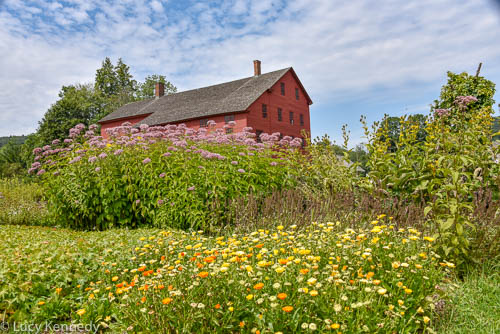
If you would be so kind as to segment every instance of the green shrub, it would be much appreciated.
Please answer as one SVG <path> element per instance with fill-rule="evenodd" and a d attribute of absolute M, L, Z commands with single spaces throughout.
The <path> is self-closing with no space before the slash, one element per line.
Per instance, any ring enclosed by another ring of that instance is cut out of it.
<path fill-rule="evenodd" d="M 256 143 L 248 132 L 232 135 L 202 130 L 196 131 L 180 126 L 145 128 L 139 131 L 126 125 L 110 131 L 111 139 L 107 140 L 87 132 L 87 137 L 92 136 L 83 144 L 75 144 L 63 149 L 57 141 L 51 146 L 35 149 L 39 157 L 30 172 L 38 171 L 47 186 L 47 196 L 49 207 L 57 224 L 74 228 L 104 230 L 112 227 L 169 226 L 181 228 L 208 229 L 219 222 L 226 212 L 225 208 L 217 204 L 221 201 L 242 197 L 250 193 L 259 196 L 294 185 L 293 169 L 289 165 L 289 160 L 282 158 L 288 149 L 270 149 L 276 138 L 265 138 L 269 144 Z M 301 145 L 296 141 L 284 140 L 281 144 Z M 83 130 L 75 128 L 72 136 Z"/>
<path fill-rule="evenodd" d="M 481 81 L 475 86 L 481 99 L 471 96 L 456 96 L 451 93 L 446 85 L 442 92 L 442 102 L 437 102 L 432 114 L 427 118 L 425 130 L 427 134 L 424 141 L 417 140 L 419 127 L 409 121 L 407 117 L 402 117 L 400 123 L 400 137 L 395 150 L 390 148 L 391 143 L 386 121 L 375 125 L 374 131 L 369 131 L 365 124 L 365 129 L 369 142 L 368 147 L 370 154 L 369 167 L 371 171 L 364 183 L 365 188 L 380 196 L 393 197 L 428 203 L 424 211 L 436 232 L 439 248 L 445 256 L 452 257 L 458 262 L 468 258 L 471 232 L 475 230 L 474 223 L 471 219 L 474 209 L 473 203 L 479 189 L 498 188 L 498 178 L 497 150 L 492 144 L 492 134 L 491 130 L 492 118 L 491 98 L 495 89 L 485 92 Z M 474 84 L 476 78 L 450 76 L 450 84 L 460 91 L 461 85 Z"/>

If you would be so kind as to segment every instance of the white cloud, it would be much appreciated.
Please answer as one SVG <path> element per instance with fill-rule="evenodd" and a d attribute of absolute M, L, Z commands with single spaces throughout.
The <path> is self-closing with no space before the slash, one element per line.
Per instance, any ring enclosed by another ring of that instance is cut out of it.
<path fill-rule="evenodd" d="M 227 1 L 217 6 L 211 1 L 197 1 L 189 2 L 72 0 L 70 5 L 66 2 L 36 0 L 23 2 L 8 0 L 0 11 L 0 67 L 2 71 L 0 82 L 0 135 L 33 131 L 44 112 L 57 98 L 57 93 L 62 85 L 92 80 L 96 69 L 105 56 L 122 57 L 139 81 L 152 72 L 164 74 L 182 90 L 252 75 L 252 59 L 262 59 L 264 72 L 293 65 L 315 103 L 312 110 L 314 136 L 326 131 L 336 136 L 342 123 L 356 124 L 362 109 L 373 120 L 386 112 L 401 113 L 423 110 L 439 92 L 447 70 L 472 72 L 480 61 L 484 62 L 484 75 L 500 84 L 500 29 L 500 14 L 488 1 L 426 0 L 404 3 L 398 0 L 372 1 L 295 0 L 286 2 L 277 0 Z M 400 109 L 382 110 L 383 106 L 396 106 Z M 43 8 L 43 15 L 39 14 L 37 8 Z"/>

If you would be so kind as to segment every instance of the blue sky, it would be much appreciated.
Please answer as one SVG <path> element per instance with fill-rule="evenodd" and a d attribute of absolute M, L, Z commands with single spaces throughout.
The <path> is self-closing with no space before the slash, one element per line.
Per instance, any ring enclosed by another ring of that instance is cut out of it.
<path fill-rule="evenodd" d="M 311 114 L 313 136 L 328 134 L 337 141 L 341 140 L 341 125 L 348 124 L 353 144 L 363 141 L 359 118 L 364 114 L 370 122 L 380 119 L 385 113 L 396 116 L 411 113 L 426 113 L 446 79 L 446 71 L 474 73 L 479 62 L 483 62 L 482 75 L 500 85 L 500 7 L 492 0 L 426 0 L 412 1 L 390 0 L 358 0 L 346 1 L 324 0 L 277 0 L 191 1 L 157 0 L 149 1 L 121 0 L 117 1 L 89 0 L 48 1 L 37 0 L 0 0 L 0 136 L 33 132 L 47 108 L 55 101 L 62 85 L 90 82 L 104 57 L 109 56 L 114 62 L 120 57 L 129 65 L 135 78 L 140 81 L 148 74 L 163 74 L 181 90 L 190 89 L 253 75 L 253 59 L 261 59 L 263 72 L 293 66 L 312 99 Z"/>

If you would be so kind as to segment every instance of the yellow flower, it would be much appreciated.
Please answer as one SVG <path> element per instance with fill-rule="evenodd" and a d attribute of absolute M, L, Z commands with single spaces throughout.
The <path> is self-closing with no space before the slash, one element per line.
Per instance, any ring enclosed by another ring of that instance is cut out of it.
<path fill-rule="evenodd" d="M 387 289 L 381 288 L 377 290 L 377 293 L 381 295 L 383 295 L 388 291 L 386 290 Z"/>
<path fill-rule="evenodd" d="M 408 288 L 406 288 L 405 291 L 406 294 L 411 294 L 412 292 L 412 290 Z"/>
<path fill-rule="evenodd" d="M 404 285 L 403 284 L 402 282 L 398 282 L 396 285 L 400 288 Z"/>
<path fill-rule="evenodd" d="M 424 309 L 421 307 L 420 306 L 417 310 L 417 313 L 422 314 L 424 313 Z"/>
<path fill-rule="evenodd" d="M 429 242 L 433 242 L 435 239 L 433 237 L 429 237 L 427 236 L 423 238 L 425 240 Z"/>
<path fill-rule="evenodd" d="M 112 276 L 112 281 L 114 282 L 118 280 L 119 279 L 118 276 L 114 276 L 113 278 Z"/>
<path fill-rule="evenodd" d="M 337 323 L 335 323 L 331 325 L 331 328 L 334 329 L 339 329 L 340 327 L 341 326 Z"/>
<path fill-rule="evenodd" d="M 285 268 L 283 267 L 278 267 L 274 270 L 279 274 L 280 274 L 284 272 L 285 270 Z"/>
<path fill-rule="evenodd" d="M 401 306 L 405 305 L 404 304 L 404 301 L 400 300 L 398 300 L 398 304 Z"/>
<path fill-rule="evenodd" d="M 253 299 L 253 295 L 251 294 L 250 294 L 246 296 L 246 299 L 250 301 L 251 300 Z"/>
<path fill-rule="evenodd" d="M 230 307 L 227 309 L 231 312 L 234 311 L 234 307 L 230 306 L 232 307 Z"/>
<path fill-rule="evenodd" d="M 284 228 L 284 226 L 280 225 L 278 226 L 277 227 L 278 230 L 283 230 Z"/>
<path fill-rule="evenodd" d="M 318 291 L 314 290 L 311 290 L 309 293 L 310 295 L 314 297 L 318 295 Z"/>
<path fill-rule="evenodd" d="M 43 301 L 41 301 L 37 303 L 39 304 L 37 305 L 41 306 L 45 304 L 45 302 Z"/>
<path fill-rule="evenodd" d="M 172 302 L 172 298 L 166 297 L 168 298 L 164 298 L 162 301 L 162 304 L 166 305 Z"/>
<path fill-rule="evenodd" d="M 76 313 L 80 316 L 84 315 L 86 312 L 86 310 L 84 309 L 79 309 Z"/>
<path fill-rule="evenodd" d="M 62 288 L 57 288 L 55 289 L 57 294 L 60 294 L 62 290 Z"/>
<path fill-rule="evenodd" d="M 293 307 L 291 306 L 286 306 L 282 308 L 283 311 L 288 313 L 292 311 L 293 309 Z"/>
<path fill-rule="evenodd" d="M 424 316 L 423 319 L 424 323 L 426 324 L 430 322 L 430 318 L 426 316 Z"/>

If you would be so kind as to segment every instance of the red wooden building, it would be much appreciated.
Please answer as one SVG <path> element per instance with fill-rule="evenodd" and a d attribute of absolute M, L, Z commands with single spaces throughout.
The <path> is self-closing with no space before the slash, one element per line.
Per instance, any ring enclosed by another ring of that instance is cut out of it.
<path fill-rule="evenodd" d="M 100 120 L 102 136 L 106 136 L 105 129 L 118 126 L 127 121 L 133 124 L 162 125 L 183 123 L 192 128 L 197 129 L 206 125 L 209 120 L 215 121 L 217 128 L 222 127 L 230 121 L 235 121 L 236 125 L 225 130 L 238 132 L 247 127 L 251 127 L 258 134 L 279 132 L 282 136 L 303 137 L 303 130 L 310 136 L 310 119 L 309 106 L 312 102 L 292 67 L 261 74 L 261 61 L 254 60 L 254 76 L 234 81 L 177 93 L 164 95 L 164 88 L 162 84 L 156 84 L 155 98 L 131 103 L 123 106 Z"/>

